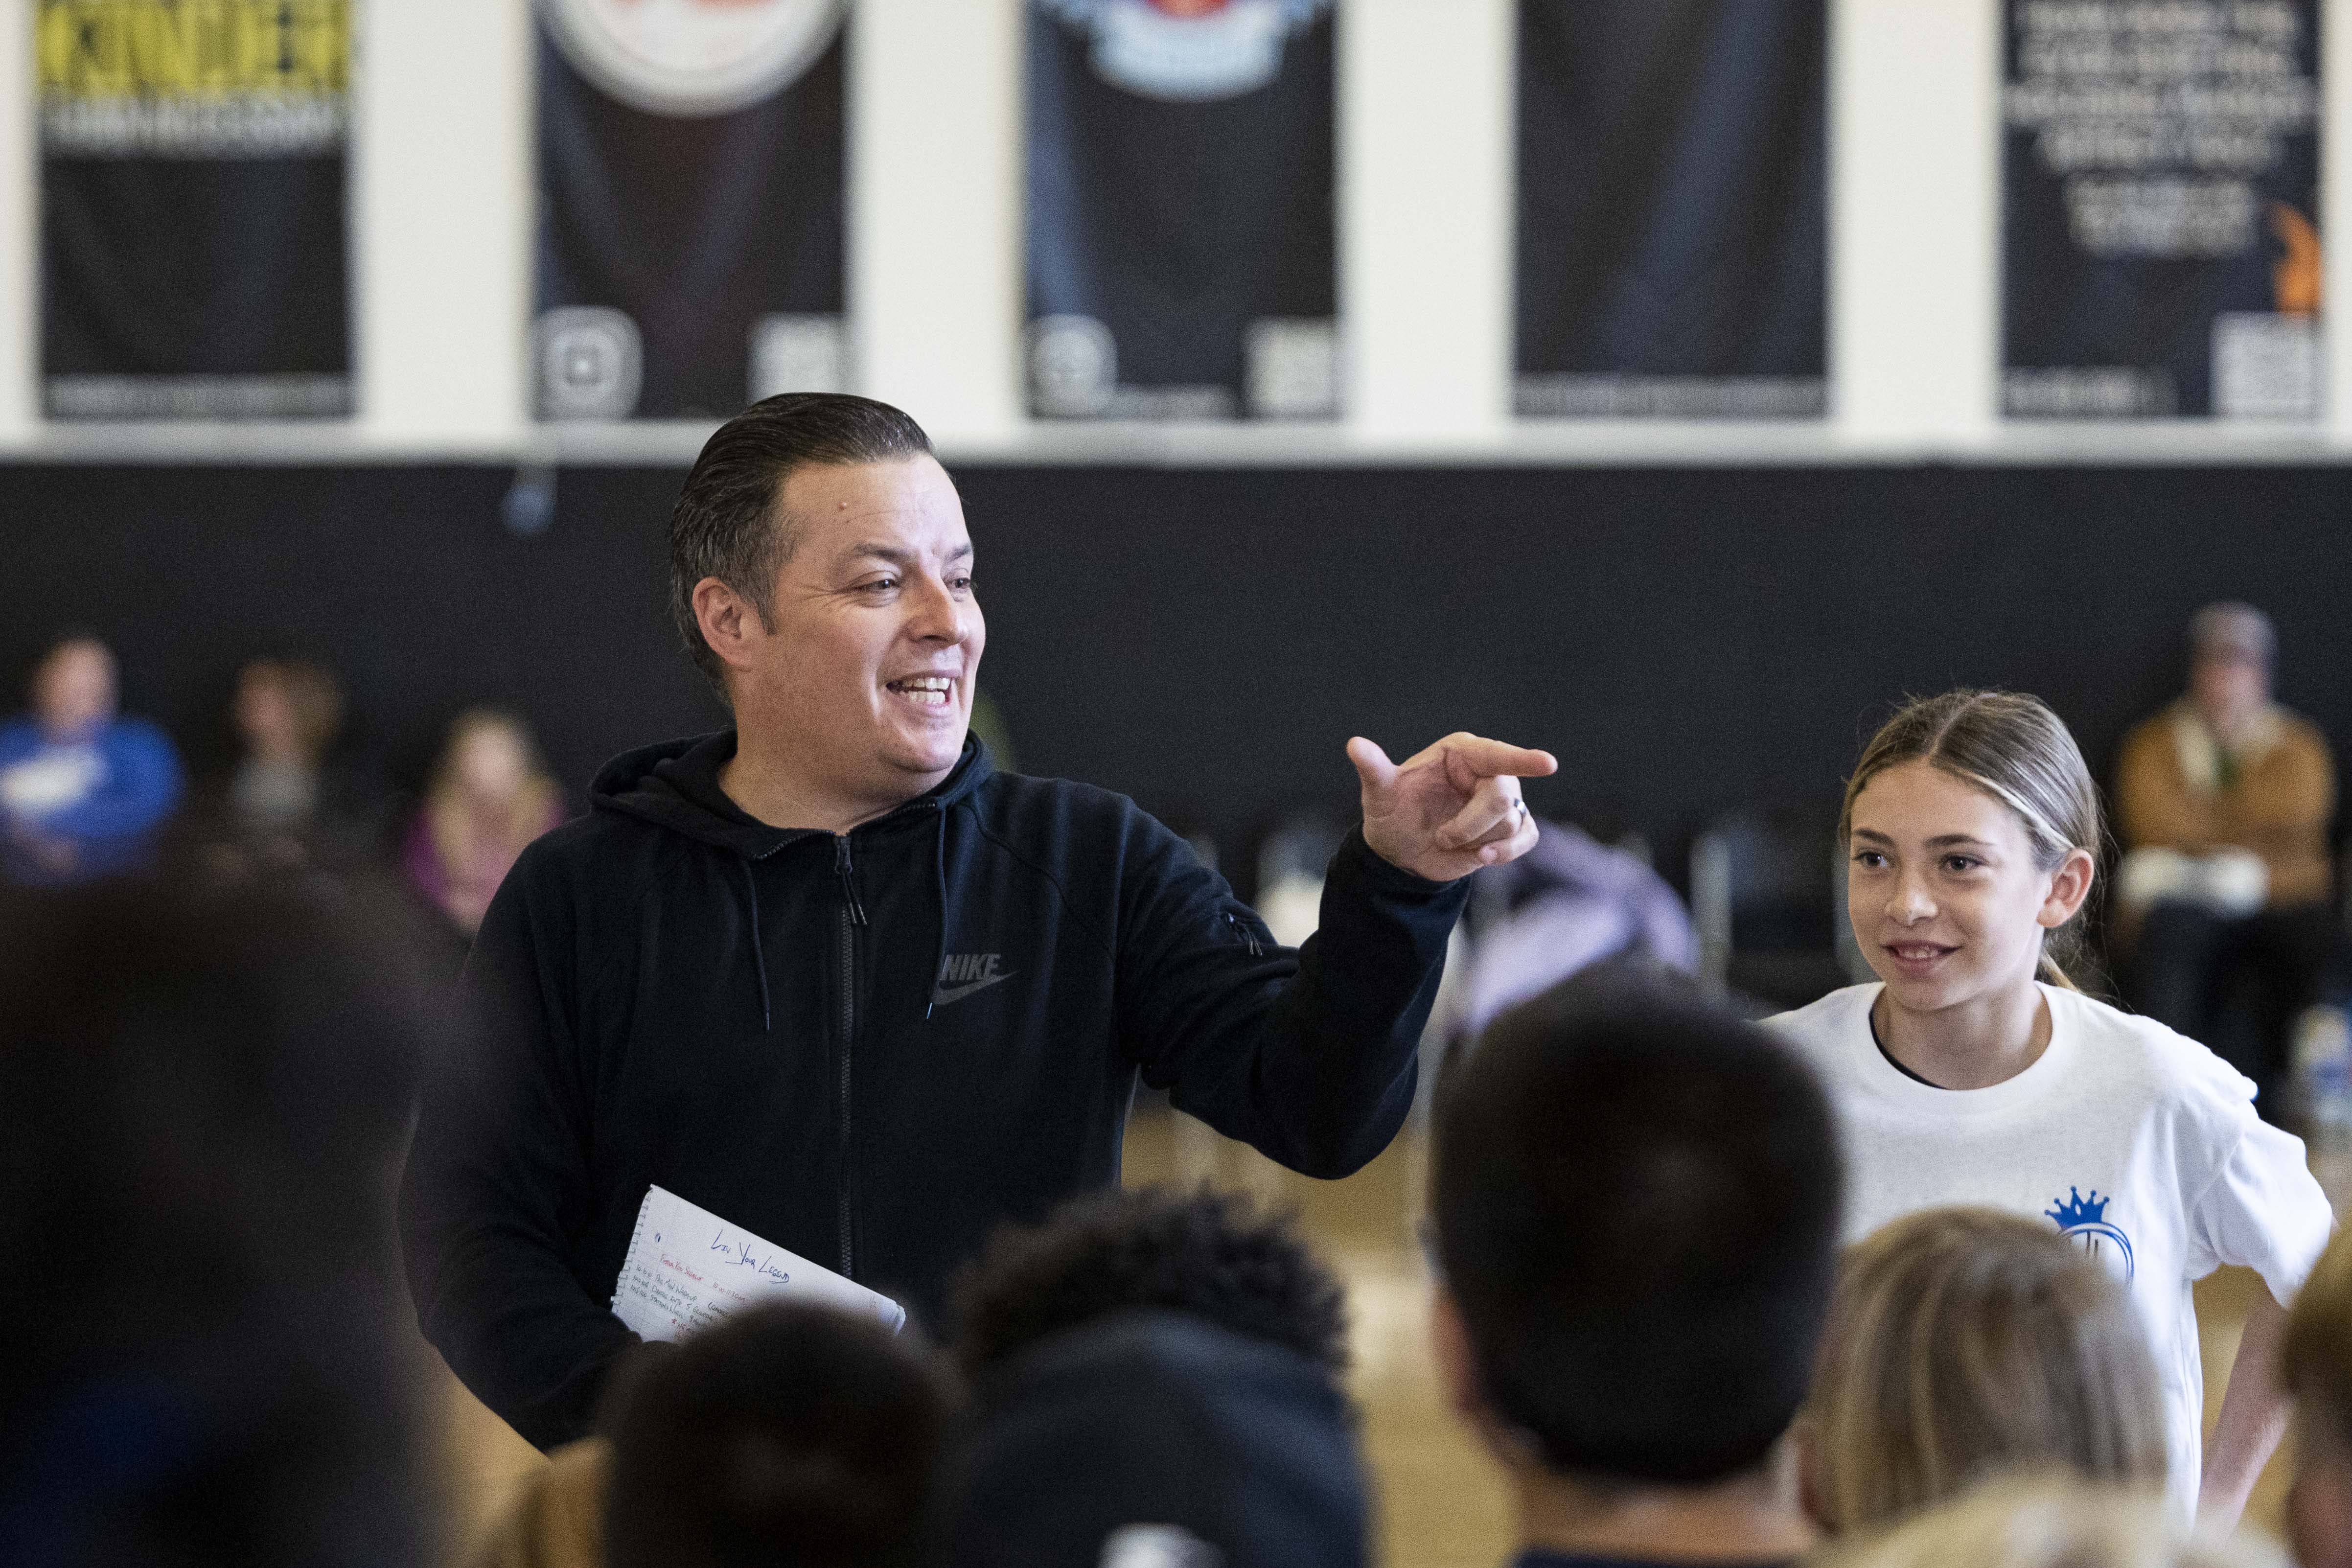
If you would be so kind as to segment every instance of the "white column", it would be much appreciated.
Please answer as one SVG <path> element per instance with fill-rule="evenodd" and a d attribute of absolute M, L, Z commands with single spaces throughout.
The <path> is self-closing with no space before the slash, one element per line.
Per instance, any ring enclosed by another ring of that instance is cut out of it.
<path fill-rule="evenodd" d="M 1966 445 L 1989 440 L 1998 428 L 2000 166 L 1999 87 L 2002 0 L 1832 0 L 1830 91 L 1830 353 L 1834 431 L 1864 446 L 1928 440 Z"/>
<path fill-rule="evenodd" d="M 1512 0 L 1342 0 L 1338 20 L 1340 299 L 1349 363 L 1349 418 L 1366 446 L 1500 436 L 1507 426 L 1511 364 L 1516 5 Z"/>
<path fill-rule="evenodd" d="M 862 391 L 907 408 L 942 443 L 987 446 L 1017 438 L 1024 424 L 1019 369 L 1022 296 L 1022 0 L 856 0 L 850 45 L 850 148 L 848 294 L 856 380 Z"/>
<path fill-rule="evenodd" d="M 16 12 L 14 25 L 0 26 L 0 444 L 17 444 L 33 437 L 38 422 L 39 314 L 38 150 L 36 131 L 34 40 L 35 9 L 28 5 Z"/>
<path fill-rule="evenodd" d="M 535 204 L 531 33 L 528 0 L 361 0 L 352 174 L 361 437 L 369 445 L 501 448 L 524 434 L 531 236 Z"/>
<path fill-rule="evenodd" d="M 2352 328 L 2346 312 L 2352 312 L 2352 5 L 2343 0 L 2326 0 L 2320 14 L 2321 126 L 2319 212 L 2324 271 L 2321 316 L 2326 378 L 2323 419 L 2326 435 L 2332 446 L 2352 442 Z"/>

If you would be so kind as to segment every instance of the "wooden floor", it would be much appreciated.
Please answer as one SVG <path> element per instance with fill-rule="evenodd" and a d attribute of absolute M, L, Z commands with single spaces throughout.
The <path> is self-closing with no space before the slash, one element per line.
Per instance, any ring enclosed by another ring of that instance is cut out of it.
<path fill-rule="evenodd" d="M 1129 1184 L 1204 1177 L 1297 1207 L 1306 1228 L 1349 1283 L 1353 1318 L 1354 1390 L 1365 1415 L 1364 1442 L 1376 1486 L 1383 1562 L 1392 1568 L 1496 1568 L 1510 1548 L 1507 1499 L 1495 1473 L 1445 1412 L 1425 1351 L 1425 1278 L 1409 1226 L 1421 1205 L 1422 1143 L 1410 1134 L 1358 1175 L 1339 1183 L 1318 1183 L 1293 1174 L 1185 1119 L 1164 1113 L 1138 1116 L 1128 1136 Z M 543 1462 L 532 1449 L 465 1393 L 427 1352 L 439 1406 L 446 1410 L 446 1479 L 452 1547 L 463 1554 L 525 1471 Z M 2217 1410 L 2248 1300 L 2260 1283 L 2246 1270 L 2224 1270 L 2197 1289 L 2210 1416 Z M 2274 1458 L 2249 1508 L 2248 1521 L 2276 1533 L 2286 1468 Z"/>

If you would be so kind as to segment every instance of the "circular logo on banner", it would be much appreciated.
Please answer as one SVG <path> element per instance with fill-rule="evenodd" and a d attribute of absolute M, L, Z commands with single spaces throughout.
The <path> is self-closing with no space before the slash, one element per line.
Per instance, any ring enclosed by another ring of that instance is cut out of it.
<path fill-rule="evenodd" d="M 1279 76 L 1286 41 L 1330 8 L 1333 0 L 1034 0 L 1044 9 L 1092 36 L 1091 65 L 1103 80 L 1139 95 L 1175 101 L 1212 101 L 1265 89 Z"/>
<path fill-rule="evenodd" d="M 728 113 L 761 100 L 797 79 L 834 39 L 845 15 L 846 0 L 541 0 L 541 10 L 566 58 L 602 90 L 634 108 L 673 118 L 698 118 Z"/>

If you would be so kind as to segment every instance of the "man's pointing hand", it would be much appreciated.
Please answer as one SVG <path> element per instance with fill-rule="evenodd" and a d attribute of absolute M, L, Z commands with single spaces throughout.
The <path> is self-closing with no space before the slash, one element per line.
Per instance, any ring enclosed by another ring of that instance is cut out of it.
<path fill-rule="evenodd" d="M 1485 867 L 1515 860 L 1537 843 L 1537 828 L 1520 798 L 1518 778 L 1552 774 L 1559 765 L 1551 753 L 1457 732 L 1443 739 L 1398 765 L 1378 745 L 1361 736 L 1349 741 L 1347 751 L 1360 777 L 1364 837 L 1373 851 L 1391 863 L 1431 880 L 1452 880 Z"/>

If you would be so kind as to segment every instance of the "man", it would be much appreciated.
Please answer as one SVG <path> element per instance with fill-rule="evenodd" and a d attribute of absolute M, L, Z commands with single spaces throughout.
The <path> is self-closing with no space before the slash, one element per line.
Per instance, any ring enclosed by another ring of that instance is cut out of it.
<path fill-rule="evenodd" d="M 0 868 L 10 880 L 31 884 L 68 883 L 138 868 L 147 858 L 156 833 L 179 803 L 182 784 L 178 756 L 163 731 L 143 720 L 118 718 L 116 665 L 110 650 L 95 637 L 73 635 L 55 644 L 35 669 L 31 714 L 0 727 Z"/>
<path fill-rule="evenodd" d="M 1806 1390 L 1833 1277 L 1842 1179 L 1830 1108 L 1809 1071 L 1757 1027 L 1648 985 L 1615 966 L 1571 980 L 1502 1016 L 1440 1093 L 1431 1208 L 1441 1286 L 1432 1312 L 1438 1366 L 1456 1409 L 1507 1473 L 1516 1500 L 1519 1568 L 1626 1563 L 1780 1563 L 1810 1545 L 1786 1435 Z"/>
<path fill-rule="evenodd" d="M 2333 876 L 2326 834 L 2335 807 L 2335 773 L 2326 739 L 2313 724 L 2271 700 L 2275 636 L 2268 617 L 2247 605 L 2209 605 L 2191 620 L 2191 687 L 2186 697 L 2136 728 L 2126 740 L 2117 773 L 2118 824 L 2126 850 L 2117 881 L 2133 998 L 2139 1009 L 2211 1047 L 2261 1085 L 2263 1111 L 2275 1117 L 2293 1022 L 2313 1002 L 2344 999 L 2344 931 L 2332 906 Z"/>
<path fill-rule="evenodd" d="M 484 1402 L 542 1447 L 582 1435 L 607 1366 L 634 1339 L 606 1308 L 649 1184 L 937 1319 L 948 1278 L 1001 1220 L 1038 1220 L 1062 1198 L 1116 1181 L 1123 1121 L 1139 1076 L 1213 1126 L 1311 1175 L 1346 1175 L 1388 1144 L 1412 1100 L 1415 1048 L 1469 871 L 1521 855 L 1536 839 L 1513 775 L 1552 772 L 1549 755 L 1457 734 L 1398 766 L 1368 740 L 1351 742 L 1365 820 L 1332 861 L 1319 937 L 1297 954 L 1283 949 L 1184 843 L 1122 797 L 1079 784 L 998 774 L 966 729 L 985 634 L 958 495 L 912 419 L 863 398 L 799 394 L 761 403 L 714 435 L 688 479 L 672 522 L 672 605 L 689 651 L 733 707 L 733 730 L 625 754 L 597 778 L 591 817 L 543 837 L 520 860 L 486 914 L 470 971 L 496 1015 L 498 1047 L 484 1062 L 453 1063 L 427 1089 L 403 1203 L 412 1276 L 425 1331 Z"/>

